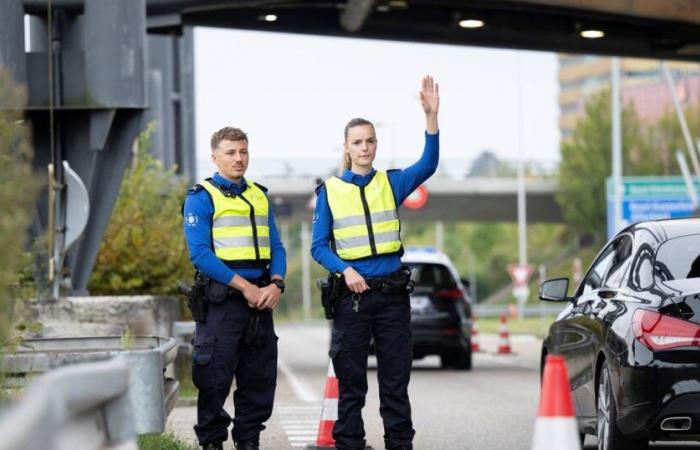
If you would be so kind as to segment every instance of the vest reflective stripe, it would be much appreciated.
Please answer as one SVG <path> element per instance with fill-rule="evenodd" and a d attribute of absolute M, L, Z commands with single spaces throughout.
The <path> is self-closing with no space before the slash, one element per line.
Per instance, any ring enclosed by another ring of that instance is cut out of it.
<path fill-rule="evenodd" d="M 266 262 L 270 260 L 269 223 L 269 202 L 264 192 L 253 183 L 249 183 L 245 191 L 240 195 L 228 196 L 223 193 L 211 181 L 207 180 L 200 184 L 210 193 L 214 207 L 214 213 L 212 219 L 212 239 L 215 255 L 222 260 L 229 262 Z"/>
<path fill-rule="evenodd" d="M 217 228 L 233 226 L 248 226 L 250 223 L 250 216 L 225 216 L 223 217 L 219 217 L 213 220 L 213 228 Z M 261 226 L 268 226 L 268 216 L 255 215 L 255 219 L 256 225 Z"/>
<path fill-rule="evenodd" d="M 363 188 L 335 177 L 328 179 L 325 183 L 329 205 L 333 219 L 333 243 L 336 254 L 344 260 L 354 260 L 372 256 L 397 253 L 401 250 L 400 231 L 400 224 L 392 190 L 386 173 L 377 171 L 368 185 Z"/>
<path fill-rule="evenodd" d="M 336 239 L 336 249 L 346 249 L 354 247 L 366 246 L 369 247 L 370 243 L 369 236 L 359 236 L 342 239 Z M 377 233 L 374 234 L 375 244 L 391 243 L 400 239 L 399 232 L 397 231 L 387 231 L 389 232 Z"/>
<path fill-rule="evenodd" d="M 252 236 L 234 236 L 232 237 L 228 237 L 214 238 L 214 243 L 215 247 L 223 248 L 232 247 L 254 247 L 254 241 Z M 265 236 L 266 237 L 258 237 L 258 241 L 260 246 L 269 246 L 269 237 Z"/>
<path fill-rule="evenodd" d="M 361 215 L 351 216 L 333 220 L 333 228 L 341 228 L 362 225 L 366 225 L 366 218 L 364 214 Z M 384 211 L 370 214 L 370 217 L 373 224 L 384 221 L 395 220 L 399 218 L 396 210 L 391 210 L 389 211 Z"/>

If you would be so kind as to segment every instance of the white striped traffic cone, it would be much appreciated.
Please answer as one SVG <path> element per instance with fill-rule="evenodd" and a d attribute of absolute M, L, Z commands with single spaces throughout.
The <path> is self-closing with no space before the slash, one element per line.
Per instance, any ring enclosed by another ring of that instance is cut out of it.
<path fill-rule="evenodd" d="M 330 448 L 335 448 L 335 441 L 332 435 L 333 427 L 338 416 L 338 399 L 339 395 L 338 380 L 335 374 L 332 360 L 329 360 L 329 364 L 320 422 L 316 441 L 315 445 L 310 445 L 305 448 L 308 450 Z"/>
<path fill-rule="evenodd" d="M 472 352 L 477 352 L 481 351 L 480 347 L 479 336 L 478 328 L 475 316 L 472 317 L 471 340 L 470 338 L 471 348 Z"/>
<path fill-rule="evenodd" d="M 570 389 L 565 359 L 561 356 L 555 355 L 548 355 L 546 359 L 541 388 L 541 395 L 538 416 L 536 420 L 532 450 L 581 450 L 577 423 L 573 411 Z"/>
<path fill-rule="evenodd" d="M 498 354 L 511 354 L 512 351 L 509 339 L 509 334 L 507 326 L 505 314 L 500 314 L 500 320 L 501 324 L 500 326 L 499 337 Z"/>

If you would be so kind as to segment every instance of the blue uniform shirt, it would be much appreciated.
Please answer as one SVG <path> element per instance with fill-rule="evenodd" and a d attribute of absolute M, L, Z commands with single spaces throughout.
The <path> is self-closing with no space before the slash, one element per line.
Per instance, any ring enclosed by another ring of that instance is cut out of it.
<path fill-rule="evenodd" d="M 317 199 L 313 225 L 313 236 L 311 252 L 314 259 L 325 268 L 331 272 L 341 272 L 349 266 L 353 267 L 362 277 L 374 277 L 387 275 L 399 269 L 401 265 L 400 258 L 398 254 L 376 256 L 354 261 L 346 261 L 337 256 L 330 248 L 332 225 L 332 217 L 324 185 L 317 192 Z M 410 194 L 433 174 L 437 168 L 439 157 L 439 133 L 429 135 L 426 131 L 424 151 L 419 161 L 405 169 L 399 170 L 391 170 L 387 172 L 388 177 L 398 209 L 406 198 Z M 376 171 L 374 169 L 368 174 L 363 176 L 346 169 L 342 175 L 341 180 L 360 186 L 365 186 L 371 181 Z"/>
<path fill-rule="evenodd" d="M 212 219 L 214 212 L 214 207 L 209 193 L 203 189 L 190 189 L 186 198 L 183 211 L 184 218 L 183 225 L 185 238 L 192 262 L 197 269 L 205 275 L 221 283 L 228 284 L 235 274 L 249 280 L 257 279 L 264 274 L 264 268 L 241 268 L 231 269 L 220 259 L 215 255 L 212 245 Z M 269 234 L 271 251 L 270 276 L 278 275 L 284 278 L 286 271 L 286 253 L 277 229 L 271 205 L 270 204 L 269 215 Z M 244 178 L 239 186 L 216 173 L 212 176 L 214 181 L 225 190 L 229 190 L 238 195 L 245 191 L 247 184 Z"/>

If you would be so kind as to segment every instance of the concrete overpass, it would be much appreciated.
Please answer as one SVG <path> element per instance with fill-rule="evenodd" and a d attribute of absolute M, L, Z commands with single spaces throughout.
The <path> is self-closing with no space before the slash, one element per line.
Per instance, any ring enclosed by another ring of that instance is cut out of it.
<path fill-rule="evenodd" d="M 401 208 L 401 216 L 402 220 L 427 221 L 517 221 L 517 180 L 512 178 L 469 178 L 461 180 L 433 177 L 425 184 L 428 194 L 428 201 L 421 209 Z M 275 178 L 260 181 L 271 191 L 271 200 L 280 219 L 291 221 L 311 220 L 313 208 L 312 203 L 315 180 L 308 178 L 296 178 L 288 179 Z M 560 206 L 555 202 L 556 182 L 549 180 L 527 180 L 526 185 L 527 217 L 529 222 L 558 222 L 562 220 Z"/>

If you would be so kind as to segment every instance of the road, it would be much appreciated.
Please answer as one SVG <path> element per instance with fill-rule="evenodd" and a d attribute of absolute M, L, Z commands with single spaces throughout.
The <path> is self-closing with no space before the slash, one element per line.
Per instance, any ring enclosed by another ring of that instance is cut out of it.
<path fill-rule="evenodd" d="M 512 336 L 511 342 L 515 355 L 496 355 L 497 337 L 481 335 L 482 352 L 475 354 L 472 371 L 440 370 L 437 356 L 415 361 L 409 390 L 413 411 L 414 427 L 417 431 L 414 443 L 415 449 L 466 450 L 486 450 L 495 449 L 524 450 L 530 448 L 539 397 L 539 363 L 540 341 L 528 336 Z M 303 448 L 306 444 L 315 442 L 321 411 L 322 397 L 327 376 L 329 331 L 326 324 L 284 324 L 276 327 L 279 338 L 279 374 L 274 413 L 261 437 L 261 448 L 278 450 Z M 376 361 L 371 356 L 367 402 L 363 412 L 368 444 L 375 449 L 383 449 L 383 431 L 378 410 L 379 404 L 376 377 Z M 182 439 L 195 442 L 191 427 L 195 419 L 194 407 L 174 409 L 169 420 L 168 429 Z M 585 449 L 595 449 L 595 439 L 588 436 Z M 653 449 L 679 449 L 678 445 L 663 445 Z M 232 411 L 232 402 L 228 400 L 227 409 Z M 233 449 L 230 439 L 225 448 Z"/>

